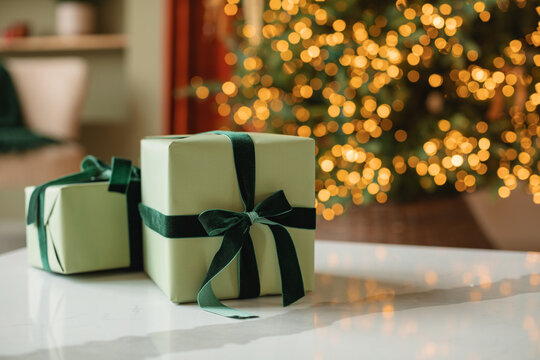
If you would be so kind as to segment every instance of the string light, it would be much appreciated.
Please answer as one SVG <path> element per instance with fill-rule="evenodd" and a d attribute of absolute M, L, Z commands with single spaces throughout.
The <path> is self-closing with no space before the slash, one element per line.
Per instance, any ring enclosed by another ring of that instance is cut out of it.
<path fill-rule="evenodd" d="M 405 183 L 412 181 L 424 192 L 451 188 L 459 192 L 470 192 L 491 181 L 498 183 L 497 192 L 502 199 L 508 197 L 520 181 L 525 182 L 534 202 L 540 204 L 540 120 L 537 109 L 540 104 L 540 55 L 535 54 L 540 43 L 540 22 L 523 24 L 517 14 L 536 10 L 532 2 L 523 0 L 515 4 L 504 2 L 464 1 L 423 3 L 398 1 L 395 6 L 363 8 L 350 1 L 323 2 L 304 0 L 270 0 L 264 11 L 260 45 L 246 40 L 255 36 L 255 28 L 239 20 L 237 50 L 225 54 L 225 62 L 234 67 L 234 77 L 220 85 L 216 99 L 219 115 L 231 117 L 235 126 L 246 130 L 269 131 L 315 138 L 317 142 L 317 213 L 330 221 L 344 212 L 343 202 L 349 200 L 358 205 L 374 201 L 382 203 L 405 194 Z M 483 47 L 471 34 L 481 25 L 514 37 L 500 44 L 501 52 Z M 522 34 L 499 29 L 493 23 L 517 20 L 516 26 L 524 28 Z M 192 84 L 199 99 L 209 97 L 209 89 L 199 77 Z M 237 0 L 228 0 L 223 10 L 227 16 L 236 16 L 241 13 Z"/>

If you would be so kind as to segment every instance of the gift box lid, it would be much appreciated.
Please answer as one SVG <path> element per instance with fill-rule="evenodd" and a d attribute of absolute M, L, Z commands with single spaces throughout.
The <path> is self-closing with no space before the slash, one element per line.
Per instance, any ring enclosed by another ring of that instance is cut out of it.
<path fill-rule="evenodd" d="M 242 212 L 243 207 L 237 181 L 231 142 L 227 137 L 211 133 L 209 134 L 162 136 L 144 138 L 141 143 L 142 181 L 142 200 L 145 205 L 153 208 L 167 215 L 186 215 L 197 214 L 207 209 L 220 208 Z M 283 190 L 292 206 L 313 207 L 315 202 L 314 194 L 315 160 L 315 144 L 313 139 L 295 136 L 259 133 L 248 133 L 252 139 L 255 147 L 255 204 L 261 201 L 277 190 Z"/>

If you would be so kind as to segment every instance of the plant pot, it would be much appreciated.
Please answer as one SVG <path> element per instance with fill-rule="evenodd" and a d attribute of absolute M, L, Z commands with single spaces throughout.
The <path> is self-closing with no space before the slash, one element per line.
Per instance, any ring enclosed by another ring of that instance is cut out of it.
<path fill-rule="evenodd" d="M 95 31 L 96 19 L 96 11 L 94 5 L 90 3 L 81 1 L 64 1 L 57 4 L 56 9 L 56 30 L 58 35 L 69 36 L 87 34 L 93 33 Z"/>
<path fill-rule="evenodd" d="M 465 195 L 464 197 L 473 215 L 485 234 L 493 244 L 495 248 L 509 250 L 540 251 L 540 231 L 538 225 L 540 218 L 540 206 L 534 203 L 531 195 L 526 193 L 523 185 L 519 185 L 518 188 L 511 192 L 511 196 L 505 199 L 500 198 L 490 193 L 489 189 L 483 189 L 473 193 Z"/>
<path fill-rule="evenodd" d="M 462 196 L 454 195 L 455 196 L 425 198 L 403 203 L 393 202 L 382 205 L 376 204 L 365 206 L 351 206 L 345 213 L 331 221 L 326 221 L 318 217 L 316 239 L 418 245 L 443 246 L 474 248 L 494 248 L 483 233 Z"/>

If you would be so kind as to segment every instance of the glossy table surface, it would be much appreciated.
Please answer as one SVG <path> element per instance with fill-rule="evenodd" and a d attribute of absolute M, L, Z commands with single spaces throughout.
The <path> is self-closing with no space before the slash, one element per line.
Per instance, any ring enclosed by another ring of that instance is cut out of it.
<path fill-rule="evenodd" d="M 219 317 L 201 310 L 195 305 L 176 305 L 171 303 L 143 273 L 107 272 L 74 276 L 62 276 L 27 267 L 25 250 L 21 249 L 0 255 L 0 359 L 310 359 L 540 359 L 540 253 L 534 253 L 362 244 L 318 241 L 316 247 L 316 290 L 294 305 L 282 309 L 280 297 L 265 297 L 252 300 L 228 301 L 230 305 L 258 314 L 261 318 L 241 321 Z"/>

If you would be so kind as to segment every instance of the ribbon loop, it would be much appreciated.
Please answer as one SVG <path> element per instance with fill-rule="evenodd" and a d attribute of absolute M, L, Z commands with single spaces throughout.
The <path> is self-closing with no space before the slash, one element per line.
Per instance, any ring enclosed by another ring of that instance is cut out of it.
<path fill-rule="evenodd" d="M 242 222 L 246 222 L 245 217 L 240 213 L 227 210 L 216 209 L 205 211 L 199 215 L 199 220 L 203 226 L 205 230 L 209 236 L 216 236 L 223 235 L 227 231 Z"/>
<path fill-rule="evenodd" d="M 291 206 L 287 199 L 283 190 L 279 190 L 272 194 L 264 200 L 257 205 L 254 210 L 261 217 L 270 217 L 282 215 L 286 214 L 292 210 Z"/>
<path fill-rule="evenodd" d="M 132 173 L 132 165 L 131 161 L 127 159 L 117 158 L 112 158 L 112 169 L 109 182 L 108 191 L 122 193 L 126 193 L 129 184 L 131 179 Z"/>
<path fill-rule="evenodd" d="M 101 178 L 109 178 L 111 169 L 109 165 L 92 155 L 88 155 L 81 161 L 81 171 L 87 173 L 90 177 Z"/>
<path fill-rule="evenodd" d="M 292 209 L 282 189 L 271 195 L 260 203 L 256 205 L 253 211 L 246 211 L 242 213 L 228 210 L 218 209 L 209 210 L 202 212 L 199 216 L 199 220 L 209 236 L 214 236 L 222 235 L 229 229 L 243 222 L 243 228 L 247 228 L 257 222 L 262 222 L 264 218 L 268 217 L 284 215 L 292 210 Z"/>

